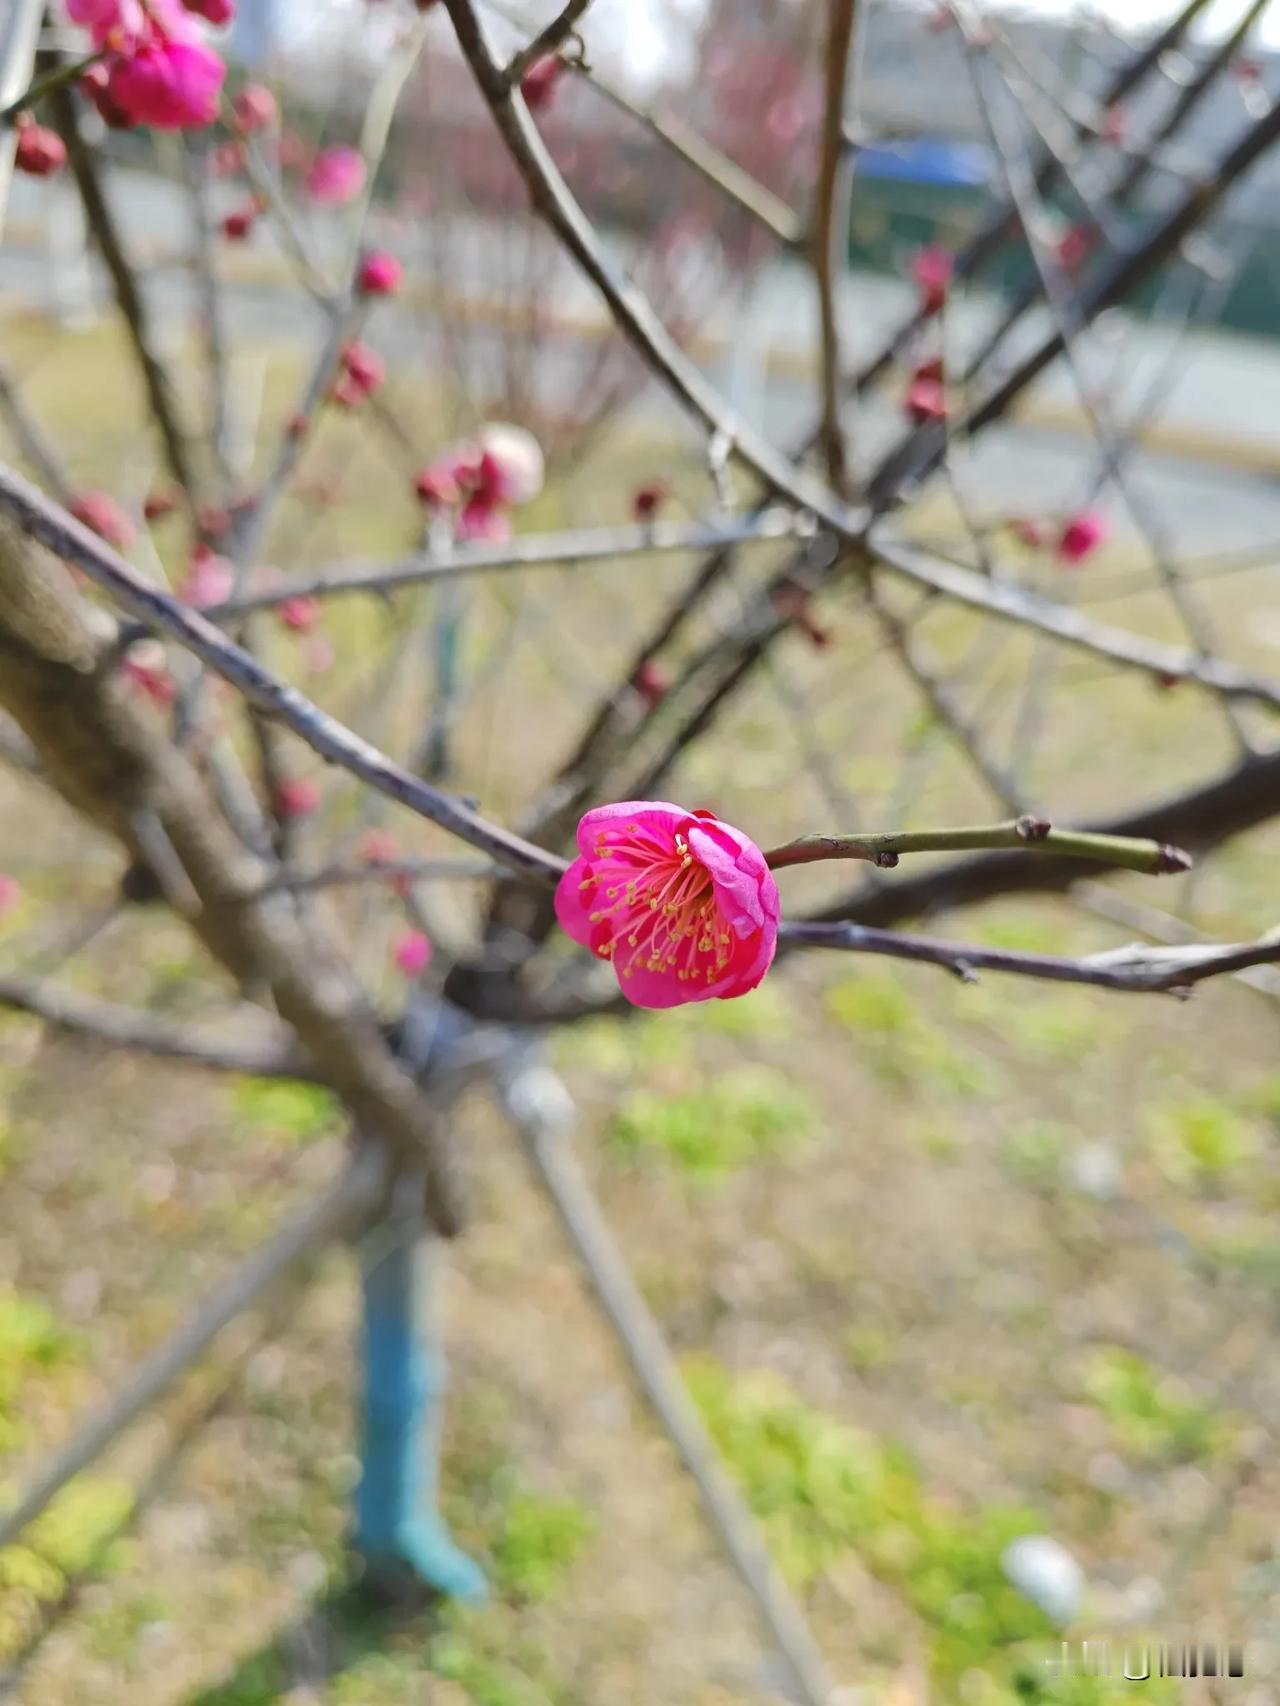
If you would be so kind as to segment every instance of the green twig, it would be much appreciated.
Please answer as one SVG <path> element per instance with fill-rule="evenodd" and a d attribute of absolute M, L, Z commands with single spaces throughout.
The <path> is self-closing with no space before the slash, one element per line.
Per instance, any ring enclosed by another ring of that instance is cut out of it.
<path fill-rule="evenodd" d="M 994 825 L 850 835 L 815 834 L 801 837 L 764 855 L 771 869 L 835 859 L 861 859 L 884 868 L 895 866 L 903 853 L 1007 849 L 1049 852 L 1152 874 L 1185 871 L 1192 866 L 1191 856 L 1182 849 L 1156 841 L 1105 834 L 1054 829 L 1047 820 L 1026 815 Z"/>
<path fill-rule="evenodd" d="M 77 61 L 61 64 L 42 77 L 35 79 L 25 91 L 0 112 L 0 124 L 11 124 L 20 113 L 35 105 L 46 96 L 74 82 L 88 69 L 104 57 L 104 51 L 97 51 Z"/>

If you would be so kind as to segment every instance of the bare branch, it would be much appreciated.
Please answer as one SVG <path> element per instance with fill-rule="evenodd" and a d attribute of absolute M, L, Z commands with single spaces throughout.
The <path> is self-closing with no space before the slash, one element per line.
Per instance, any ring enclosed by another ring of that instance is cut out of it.
<path fill-rule="evenodd" d="M 480 573 L 610 562 L 634 556 L 767 543 L 794 537 L 803 531 L 804 519 L 786 508 L 775 507 L 747 517 L 718 524 L 665 522 L 530 535 L 500 546 L 461 546 L 444 555 L 420 554 L 392 564 L 353 564 L 339 570 L 292 577 L 285 583 L 231 599 L 206 611 L 211 620 L 223 621 L 251 611 L 273 608 L 297 596 L 327 597 L 348 594 L 380 594 L 404 586 Z"/>
<path fill-rule="evenodd" d="M 1280 710 L 1280 686 L 1187 648 L 1167 645 L 1100 622 L 1075 608 L 1047 599 L 1006 579 L 985 577 L 913 544 L 893 538 L 883 528 L 873 531 L 867 543 L 874 558 L 898 575 L 990 615 L 1031 628 L 1117 664 L 1149 673 L 1161 680 L 1193 681 L 1221 696 L 1254 702 Z"/>
<path fill-rule="evenodd" d="M 1096 864 L 1156 874 L 1188 870 L 1192 863 L 1190 855 L 1168 844 L 1089 832 L 1055 829 L 1048 821 L 1028 814 L 999 824 L 930 830 L 884 832 L 853 835 L 810 834 L 764 854 L 767 863 L 774 869 L 835 859 L 865 860 L 884 869 L 896 866 L 901 854 L 988 849 L 1035 851 L 1088 860 Z"/>
<path fill-rule="evenodd" d="M 47 984 L 15 976 L 0 976 L 0 1006 L 36 1017 L 55 1028 L 110 1047 L 175 1060 L 200 1067 L 261 1077 L 315 1079 L 314 1070 L 297 1054 L 291 1038 L 283 1035 L 277 1040 L 258 1038 L 251 1042 L 228 1042 L 202 1037 L 186 1027 L 173 1025 L 126 1007 L 50 988 Z"/>
<path fill-rule="evenodd" d="M 485 820 L 473 810 L 415 777 L 345 727 L 267 669 L 202 616 L 146 581 L 101 539 L 64 512 L 14 472 L 0 467 L 0 511 L 7 512 L 24 532 L 66 560 L 75 563 L 145 625 L 174 638 L 234 686 L 264 715 L 290 728 L 317 753 L 502 862 L 529 874 L 555 879 L 565 867 L 562 860 Z"/>
<path fill-rule="evenodd" d="M 836 281 L 845 274 L 847 247 L 846 214 L 851 162 L 843 141 L 845 103 L 858 0 L 828 0 L 828 26 L 824 64 L 825 92 L 811 248 L 814 277 L 818 295 L 821 342 L 820 369 L 821 397 L 820 437 L 828 478 L 834 490 L 843 496 L 847 489 L 846 455 L 840 413 L 840 381 L 843 368 L 837 311 Z"/>
<path fill-rule="evenodd" d="M 508 87 L 518 87 L 529 70 L 540 59 L 555 52 L 574 29 L 579 19 L 586 10 L 591 0 L 567 0 L 559 14 L 547 24 L 541 32 L 511 59 L 504 74 Z"/>
<path fill-rule="evenodd" d="M 1143 943 L 1080 958 L 1038 954 L 949 941 L 845 923 L 786 923 L 779 929 L 779 941 L 789 947 L 823 947 L 885 956 L 938 965 L 970 982 L 981 969 L 1136 993 L 1184 993 L 1203 980 L 1248 968 L 1280 962 L 1280 935 L 1253 944 L 1152 947 Z"/>

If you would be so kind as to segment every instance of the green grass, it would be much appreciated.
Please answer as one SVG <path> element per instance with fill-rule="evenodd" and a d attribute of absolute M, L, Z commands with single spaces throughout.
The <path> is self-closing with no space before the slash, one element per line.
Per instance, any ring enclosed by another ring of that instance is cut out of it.
<path fill-rule="evenodd" d="M 244 1079 L 238 1083 L 232 1096 L 233 1118 L 238 1128 L 255 1141 L 265 1137 L 290 1143 L 304 1143 L 333 1133 L 341 1123 L 341 1107 L 332 1093 L 318 1086 L 299 1083 Z"/>
<path fill-rule="evenodd" d="M 736 1378 L 705 1360 L 689 1366 L 687 1380 L 713 1436 L 765 1530 L 780 1568 L 796 1586 L 807 1587 L 846 1555 L 853 1554 L 904 1598 L 922 1622 L 930 1668 L 939 1687 L 948 1690 L 967 1672 L 993 1663 L 1000 1672 L 1000 1649 L 1052 1633 L 1050 1621 L 1011 1586 L 1001 1569 L 1001 1554 L 1012 1539 L 1038 1529 L 1032 1511 L 993 1507 L 962 1512 L 933 1500 L 905 1452 L 829 1417 L 800 1399 L 781 1377 L 762 1373 Z"/>
<path fill-rule="evenodd" d="M 1161 1373 L 1134 1352 L 1114 1347 L 1096 1353 L 1086 1368 L 1083 1381 L 1085 1395 L 1105 1416 L 1120 1447 L 1141 1462 L 1184 1461 L 1211 1456 L 1224 1441 L 1224 1420 L 1188 1394 L 1181 1382 Z"/>
<path fill-rule="evenodd" d="M 644 1089 L 629 1093 L 606 1131 L 606 1141 L 618 1154 L 635 1159 L 657 1156 L 668 1160 L 685 1178 L 701 1184 L 714 1183 L 757 1159 L 773 1156 L 811 1136 L 818 1119 L 811 1099 L 789 1085 L 784 1075 L 764 1067 L 743 1066 L 712 1081 L 706 1088 L 666 1097 Z"/>
<path fill-rule="evenodd" d="M 1149 1148 L 1160 1170 L 1176 1185 L 1204 1191 L 1219 1191 L 1240 1180 L 1257 1157 L 1260 1149 L 1259 1135 L 1253 1123 L 1224 1100 L 1203 1094 L 1156 1109 L 1148 1123 Z"/>

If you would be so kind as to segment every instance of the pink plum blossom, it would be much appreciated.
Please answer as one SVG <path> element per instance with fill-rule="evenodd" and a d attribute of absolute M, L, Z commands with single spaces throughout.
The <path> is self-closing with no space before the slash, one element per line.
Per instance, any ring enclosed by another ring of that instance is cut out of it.
<path fill-rule="evenodd" d="M 914 255 L 911 265 L 911 275 L 920 293 L 921 307 L 926 313 L 937 313 L 945 303 L 946 295 L 954 273 L 954 256 L 951 251 L 939 245 L 933 244 L 923 247 Z"/>
<path fill-rule="evenodd" d="M 430 964 L 433 953 L 433 944 L 422 931 L 410 930 L 399 935 L 394 948 L 393 957 L 396 967 L 408 977 L 419 977 Z"/>
<path fill-rule="evenodd" d="M 908 415 L 917 425 L 944 421 L 947 417 L 947 408 L 944 387 L 938 380 L 927 377 L 915 377 L 906 393 L 905 406 Z"/>
<path fill-rule="evenodd" d="M 66 163 L 66 147 L 56 132 L 31 120 L 30 115 L 24 114 L 19 116 L 17 138 L 14 156 L 14 165 L 17 170 L 31 176 L 44 177 L 55 175 Z"/>
<path fill-rule="evenodd" d="M 186 10 L 203 18 L 207 22 L 218 27 L 226 26 L 234 20 L 236 7 L 235 0 L 180 0 Z"/>
<path fill-rule="evenodd" d="M 208 545 L 196 545 L 192 553 L 187 576 L 178 594 L 195 609 L 206 609 L 218 605 L 230 597 L 235 585 L 235 569 L 227 559 L 214 552 Z"/>
<path fill-rule="evenodd" d="M 70 506 L 71 515 L 120 551 L 129 548 L 135 537 L 134 525 L 109 494 L 96 490 L 88 490 L 76 495 Z"/>
<path fill-rule="evenodd" d="M 564 67 L 562 62 L 554 54 L 548 54 L 537 60 L 526 73 L 520 85 L 522 95 L 530 111 L 544 110 L 551 105 Z"/>
<path fill-rule="evenodd" d="M 284 600 L 278 607 L 279 618 L 283 625 L 294 632 L 308 632 L 321 620 L 322 608 L 318 598 L 308 595 L 294 595 Z"/>
<path fill-rule="evenodd" d="M 97 45 L 110 47 L 104 97 L 133 123 L 170 131 L 203 126 L 215 119 L 226 69 L 220 57 L 200 39 L 187 14 L 173 9 L 172 0 L 148 0 L 137 28 L 127 23 L 100 37 L 98 25 L 91 25 Z"/>
<path fill-rule="evenodd" d="M 366 178 L 366 165 L 359 151 L 347 145 L 337 145 L 322 150 L 316 157 L 309 170 L 306 182 L 307 191 L 313 201 L 325 205 L 338 205 L 348 202 L 361 192 Z"/>
<path fill-rule="evenodd" d="M 691 812 L 667 801 L 630 801 L 595 808 L 583 817 L 577 829 L 578 856 L 558 883 L 554 906 L 561 926 L 575 940 L 613 964 L 623 996 L 634 1005 L 653 1009 L 745 994 L 761 982 L 775 954 L 779 915 L 777 886 L 760 850 L 748 837 L 707 810 Z"/>
<path fill-rule="evenodd" d="M 1103 518 L 1095 512 L 1083 511 L 1067 518 L 1062 527 L 1057 544 L 1057 554 L 1060 561 L 1073 565 L 1079 564 L 1104 542 L 1107 535 L 1107 527 Z"/>
<path fill-rule="evenodd" d="M 357 276 L 357 288 L 362 295 L 369 296 L 392 295 L 399 289 L 403 279 L 403 266 L 395 256 L 384 250 L 371 250 L 362 257 Z"/>
<path fill-rule="evenodd" d="M 314 781 L 303 777 L 287 777 L 280 781 L 275 791 L 274 804 L 277 814 L 283 819 L 294 820 L 310 815 L 318 808 L 321 800 L 320 790 Z"/>
<path fill-rule="evenodd" d="M 278 120 L 278 107 L 276 99 L 271 90 L 262 84 L 251 83 L 245 85 L 236 96 L 232 105 L 234 122 L 237 130 L 246 135 L 271 128 Z"/>

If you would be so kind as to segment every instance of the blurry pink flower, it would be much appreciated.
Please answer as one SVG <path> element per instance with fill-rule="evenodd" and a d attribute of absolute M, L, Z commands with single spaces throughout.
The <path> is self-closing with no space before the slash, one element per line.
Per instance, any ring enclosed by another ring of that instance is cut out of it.
<path fill-rule="evenodd" d="M 340 357 L 343 368 L 353 387 L 362 395 L 370 395 L 381 386 L 385 378 L 385 366 L 375 351 L 362 342 L 356 340 L 347 344 L 343 349 Z"/>
<path fill-rule="evenodd" d="M 239 142 L 228 140 L 218 144 L 212 154 L 212 169 L 215 176 L 221 178 L 235 176 L 244 169 L 246 159 L 243 145 Z"/>
<path fill-rule="evenodd" d="M 345 145 L 337 145 L 322 150 L 316 157 L 308 173 L 306 187 L 311 199 L 319 204 L 334 205 L 345 204 L 361 192 L 366 178 L 366 165 L 361 155 L 355 148 Z"/>
<path fill-rule="evenodd" d="M 275 791 L 273 804 L 279 817 L 289 820 L 295 820 L 309 815 L 317 809 L 321 801 L 320 789 L 314 781 L 303 777 L 289 777 L 281 780 Z"/>
<path fill-rule="evenodd" d="M 208 545 L 198 544 L 192 552 L 187 576 L 179 591 L 179 596 L 195 609 L 206 609 L 218 605 L 230 597 L 235 585 L 235 571 L 233 565 L 225 558 L 215 553 Z"/>
<path fill-rule="evenodd" d="M 321 620 L 322 607 L 318 598 L 308 595 L 295 595 L 286 599 L 277 607 L 279 619 L 285 627 L 295 632 L 307 632 Z"/>
<path fill-rule="evenodd" d="M 357 287 L 360 293 L 367 296 L 393 295 L 400 287 L 403 279 L 403 266 L 395 256 L 384 250 L 374 250 L 364 254 L 357 275 Z"/>
<path fill-rule="evenodd" d="M 951 251 L 939 245 L 931 244 L 918 250 L 911 262 L 911 275 L 920 293 L 921 307 L 927 313 L 937 313 L 945 302 L 947 291 L 954 273 L 954 256 Z"/>
<path fill-rule="evenodd" d="M 119 550 L 127 550 L 134 540 L 135 530 L 133 524 L 108 493 L 96 490 L 89 490 L 76 495 L 70 506 L 70 512 L 80 522 Z"/>
<path fill-rule="evenodd" d="M 251 134 L 271 128 L 278 120 L 278 107 L 276 99 L 271 90 L 262 84 L 252 83 L 245 85 L 235 97 L 232 108 L 235 127 L 243 134 Z"/>
<path fill-rule="evenodd" d="M 91 102 L 106 125 L 113 129 L 128 129 L 133 127 L 135 121 L 117 102 L 110 91 L 111 78 L 107 63 L 99 62 L 87 67 L 79 80 L 78 86 Z"/>
<path fill-rule="evenodd" d="M 398 840 L 390 831 L 377 827 L 366 830 L 359 841 L 359 852 L 368 863 L 378 865 L 393 862 L 401 857 L 401 849 Z"/>
<path fill-rule="evenodd" d="M 458 515 L 455 532 L 458 540 L 498 545 L 507 543 L 512 536 L 513 528 L 509 512 L 501 505 L 479 493 L 467 499 Z"/>
<path fill-rule="evenodd" d="M 650 659 L 641 663 L 631 678 L 631 685 L 649 709 L 654 709 L 662 702 L 670 688 L 670 681 L 665 671 L 654 661 Z"/>
<path fill-rule="evenodd" d="M 665 481 L 655 480 L 636 489 L 632 497 L 633 512 L 638 521 L 644 522 L 653 520 L 670 493 Z"/>
<path fill-rule="evenodd" d="M 1055 245 L 1055 254 L 1060 266 L 1069 271 L 1076 269 L 1085 261 L 1095 245 L 1096 233 L 1088 223 L 1078 223 L 1069 227 L 1058 239 Z"/>
<path fill-rule="evenodd" d="M 1107 528 L 1104 519 L 1095 512 L 1082 511 L 1064 521 L 1057 544 L 1057 557 L 1064 563 L 1075 565 L 1087 558 L 1106 538 Z"/>
<path fill-rule="evenodd" d="M 761 982 L 775 954 L 779 914 L 777 885 L 758 847 L 741 832 L 706 811 L 691 812 L 662 800 L 609 804 L 586 813 L 576 831 L 579 854 L 557 885 L 555 905 L 559 923 L 573 939 L 613 964 L 623 996 L 635 1006 L 657 1008 L 745 994 Z"/>
<path fill-rule="evenodd" d="M 552 103 L 556 88 L 564 68 L 558 57 L 549 53 L 536 61 L 525 74 L 520 86 L 522 95 L 530 111 L 546 110 Z"/>
<path fill-rule="evenodd" d="M 481 482 L 494 482 L 494 496 L 503 502 L 518 505 L 532 500 L 542 489 L 545 476 L 545 463 L 541 449 L 533 435 L 518 426 L 495 421 L 483 427 L 479 435 L 479 443 L 482 454 L 479 472 Z"/>
<path fill-rule="evenodd" d="M 926 377 L 917 377 L 912 382 L 906 394 L 904 406 L 910 419 L 918 425 L 943 421 L 948 417 L 944 386 L 937 380 Z"/>
<path fill-rule="evenodd" d="M 186 10 L 199 16 L 212 25 L 220 27 L 230 24 L 234 20 L 236 8 L 235 0 L 180 0 Z"/>
<path fill-rule="evenodd" d="M 1032 517 L 1011 517 L 1007 524 L 1015 539 L 1029 549 L 1043 548 L 1048 542 L 1048 532 L 1043 522 Z"/>
<path fill-rule="evenodd" d="M 433 945 L 428 937 L 421 931 L 409 930 L 400 935 L 395 944 L 393 957 L 396 967 L 408 977 L 419 977 L 430 964 L 433 953 Z"/>
<path fill-rule="evenodd" d="M 122 674 L 130 683 L 163 709 L 172 705 L 176 697 L 176 685 L 170 672 L 163 646 L 157 641 L 141 641 L 132 646 L 122 665 Z"/>
<path fill-rule="evenodd" d="M 451 470 L 446 467 L 433 465 L 420 470 L 414 481 L 414 489 L 418 498 L 427 508 L 432 509 L 449 506 L 457 502 L 460 496 L 460 490 Z"/>
<path fill-rule="evenodd" d="M 16 879 L 0 870 L 0 920 L 15 911 L 21 901 L 22 889 Z"/>
<path fill-rule="evenodd" d="M 167 131 L 206 126 L 215 118 L 226 67 L 218 55 L 198 38 L 175 27 L 167 19 L 143 36 L 131 52 L 113 55 L 108 64 L 107 96 L 134 122 Z"/>
<path fill-rule="evenodd" d="M 1125 140 L 1127 119 L 1124 108 L 1116 103 L 1104 109 L 1099 130 L 1100 139 L 1114 145 L 1120 144 Z"/>
<path fill-rule="evenodd" d="M 90 30 L 96 46 L 102 47 L 111 33 L 130 35 L 140 33 L 146 23 L 140 0 L 65 0 L 67 16 L 71 22 Z"/>
<path fill-rule="evenodd" d="M 52 130 L 30 120 L 29 115 L 21 115 L 18 122 L 18 131 L 13 163 L 17 170 L 31 176 L 42 177 L 52 176 L 62 169 L 66 161 L 66 148 L 60 137 Z"/>

